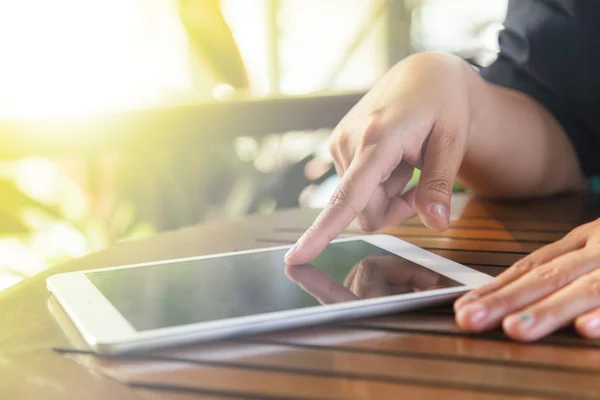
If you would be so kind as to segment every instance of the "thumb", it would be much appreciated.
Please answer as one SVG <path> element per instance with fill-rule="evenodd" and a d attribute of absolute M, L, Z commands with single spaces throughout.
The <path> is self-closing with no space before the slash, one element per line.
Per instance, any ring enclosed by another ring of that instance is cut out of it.
<path fill-rule="evenodd" d="M 453 185 L 464 156 L 464 141 L 457 132 L 438 134 L 434 130 L 426 144 L 424 155 L 422 172 L 416 190 L 416 198 L 415 202 L 418 213 L 425 225 L 432 229 L 441 231 L 448 228 L 449 222 L 451 198 Z"/>

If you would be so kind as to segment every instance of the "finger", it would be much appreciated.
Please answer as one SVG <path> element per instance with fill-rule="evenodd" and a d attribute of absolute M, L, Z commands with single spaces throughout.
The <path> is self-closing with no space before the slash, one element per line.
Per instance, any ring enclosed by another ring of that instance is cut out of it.
<path fill-rule="evenodd" d="M 411 218 L 416 214 L 415 201 L 416 188 L 411 188 L 409 191 L 399 196 L 387 199 L 387 207 L 382 219 L 378 223 L 377 227 L 368 223 L 363 222 L 360 229 L 373 232 L 390 226 L 398 225 Z M 380 197 L 379 187 L 376 191 Z"/>
<path fill-rule="evenodd" d="M 548 296 L 566 286 L 576 279 L 596 269 L 598 256 L 597 252 L 585 249 L 569 253 L 554 259 L 548 263 L 538 267 L 498 290 L 487 295 L 478 300 L 459 309 L 456 318 L 458 325 L 465 330 L 474 331 L 481 331 L 496 327 L 504 317 L 528 306 Z"/>
<path fill-rule="evenodd" d="M 600 306 L 582 315 L 575 320 L 575 327 L 578 332 L 583 336 L 592 339 L 596 339 L 600 338 Z"/>
<path fill-rule="evenodd" d="M 600 306 L 600 272 L 596 271 L 579 278 L 575 281 L 557 292 L 518 313 L 510 315 L 503 320 L 503 327 L 507 335 L 518 340 L 527 341 L 536 340 L 550 333 L 571 322 L 578 316 L 584 313 L 589 312 Z"/>
<path fill-rule="evenodd" d="M 388 207 L 389 208 L 391 199 L 387 195 L 383 186 L 379 185 L 372 194 L 366 206 L 357 216 L 357 223 L 360 229 L 365 232 L 375 232 L 385 228 L 385 218 Z"/>
<path fill-rule="evenodd" d="M 493 280 L 486 284 L 466 294 L 457 300 L 454 305 L 454 310 L 457 311 L 467 304 L 474 301 L 507 285 L 538 266 L 546 263 L 560 256 L 580 249 L 585 246 L 585 239 L 567 235 L 567 236 L 554 243 L 545 246 L 539 249 L 522 259 L 500 274 Z"/>
<path fill-rule="evenodd" d="M 357 222 L 360 228 L 366 232 L 375 232 L 401 221 L 396 221 L 391 218 L 388 211 L 396 196 L 400 194 L 412 177 L 414 169 L 411 165 L 401 163 L 400 166 L 393 170 L 389 177 L 375 190 L 364 210 L 358 216 Z"/>
<path fill-rule="evenodd" d="M 464 155 L 464 141 L 458 139 L 457 132 L 439 132 L 434 129 L 425 147 L 422 172 L 417 187 L 416 201 L 418 213 L 425 225 L 434 230 L 444 230 L 448 227 L 450 204 L 453 185 Z"/>
<path fill-rule="evenodd" d="M 416 186 L 402 195 L 391 198 L 384 216 L 383 225 L 386 226 L 390 226 L 397 225 L 407 220 L 416 214 L 415 200 L 416 194 Z"/>
<path fill-rule="evenodd" d="M 366 206 L 372 195 L 381 182 L 382 171 L 389 162 L 372 150 L 363 152 L 355 157 L 352 163 L 340 181 L 328 204 L 312 225 L 301 237 L 285 257 L 286 264 L 303 264 L 311 261 L 335 238 L 349 225 Z"/>
<path fill-rule="evenodd" d="M 344 134 L 336 128 L 332 133 L 330 138 L 329 145 L 329 150 L 331 155 L 337 172 L 339 176 L 343 175 L 349 165 L 352 158 L 349 151 L 348 146 L 349 141 L 348 136 Z"/>
<path fill-rule="evenodd" d="M 344 171 L 343 167 L 342 169 L 340 163 L 335 159 L 334 158 L 333 162 L 335 170 L 338 176 L 342 176 L 344 172 Z"/>
<path fill-rule="evenodd" d="M 391 174 L 389 178 L 382 183 L 387 197 L 392 198 L 400 195 L 406 186 L 412 178 L 414 174 L 414 167 L 406 163 L 401 163 Z"/>

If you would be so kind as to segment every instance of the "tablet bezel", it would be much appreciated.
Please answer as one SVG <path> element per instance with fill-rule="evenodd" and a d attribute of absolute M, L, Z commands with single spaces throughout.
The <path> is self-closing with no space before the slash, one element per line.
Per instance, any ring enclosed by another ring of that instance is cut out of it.
<path fill-rule="evenodd" d="M 410 309 L 419 306 L 423 306 L 454 298 L 470 289 L 490 281 L 492 277 L 435 254 L 390 235 L 367 235 L 335 240 L 334 242 L 364 241 L 434 271 L 463 285 L 454 287 L 332 304 L 235 318 L 141 331 L 136 331 L 126 319 L 102 294 L 85 275 L 90 272 L 142 267 L 227 256 L 284 250 L 290 246 L 283 246 L 143 263 L 114 267 L 57 274 L 47 278 L 47 285 L 71 319 L 85 340 L 95 352 L 102 354 L 116 354 L 188 343 L 195 341 L 215 339 L 244 334 L 250 334 L 350 318 L 354 318 Z"/>

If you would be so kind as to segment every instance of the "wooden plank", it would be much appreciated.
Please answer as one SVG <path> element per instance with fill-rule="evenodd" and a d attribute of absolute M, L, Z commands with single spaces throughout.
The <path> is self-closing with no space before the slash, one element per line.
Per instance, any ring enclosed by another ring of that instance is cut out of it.
<path fill-rule="evenodd" d="M 516 253 L 524 255 L 528 254 L 547 244 L 543 242 L 521 242 L 508 240 L 504 241 L 496 240 L 476 240 L 449 238 L 429 237 L 420 238 L 404 237 L 403 240 L 425 249 L 440 250 L 458 250 L 462 251 L 466 250 L 484 252 L 495 252 Z"/>
<path fill-rule="evenodd" d="M 234 368 L 260 368 L 268 370 L 351 378 L 358 377 L 371 380 L 408 382 L 412 381 L 429 382 L 450 387 L 466 386 L 491 392 L 514 393 L 524 393 L 553 396 L 569 396 L 585 398 L 600 395 L 600 386 L 597 381 L 599 371 L 590 371 L 524 367 L 514 362 L 509 369 L 503 364 L 485 363 L 477 363 L 464 358 L 419 357 L 396 353 L 361 353 L 344 351 L 334 348 L 295 348 L 280 344 L 259 344 L 247 343 L 224 343 L 220 345 L 187 347 L 153 354 L 152 357 L 164 357 L 172 361 L 193 361 L 203 365 L 222 366 L 230 366 Z"/>
<path fill-rule="evenodd" d="M 320 399 L 413 398 L 426 399 L 442 398 L 447 399 L 497 399 L 506 398 L 508 394 L 513 398 L 545 398 L 544 394 L 520 393 L 511 393 L 504 391 L 497 393 L 491 392 L 484 387 L 473 388 L 462 385 L 455 387 L 448 387 L 443 382 L 437 381 L 402 380 L 389 377 L 370 375 L 366 372 L 356 375 L 335 373 L 328 375 L 319 369 L 312 372 L 287 369 L 281 366 L 276 369 L 256 367 L 199 365 L 185 362 L 147 361 L 100 360 L 98 368 L 102 372 L 120 381 L 140 387 L 150 387 L 158 385 L 163 388 L 168 387 L 213 394 L 217 392 L 232 394 L 247 398 Z M 331 364 L 323 365 L 331 370 Z"/>
<path fill-rule="evenodd" d="M 494 277 L 500 274 L 500 273 L 506 269 L 505 267 L 495 266 L 490 266 L 472 265 L 468 265 L 468 267 L 476 270 Z"/>
<path fill-rule="evenodd" d="M 517 200 L 509 201 L 489 200 L 472 197 L 466 200 L 458 206 L 460 210 L 458 215 L 462 217 L 496 219 L 501 221 L 510 220 L 529 220 L 534 219 L 540 221 L 580 224 L 588 220 L 591 214 L 598 216 L 599 204 L 598 199 L 592 199 L 580 194 L 574 194 L 528 200 Z M 453 201 L 453 207 L 457 207 Z"/>
<path fill-rule="evenodd" d="M 561 239 L 565 234 L 554 232 L 540 232 L 500 230 L 486 231 L 475 229 L 451 228 L 443 232 L 439 232 L 433 231 L 426 227 L 410 226 L 403 226 L 386 229 L 385 233 L 403 238 L 416 237 L 425 237 L 463 239 L 478 239 L 497 240 L 520 241 L 524 241 L 548 243 Z"/>
<path fill-rule="evenodd" d="M 491 230 L 529 231 L 538 232 L 551 232 L 566 233 L 578 226 L 578 223 L 547 221 L 542 221 L 534 219 L 505 220 L 483 217 L 476 217 L 461 216 L 452 218 L 450 222 L 450 227 L 455 228 L 468 229 Z M 415 226 L 424 226 L 419 217 L 414 217 L 400 225 Z"/>
<path fill-rule="evenodd" d="M 278 332 L 245 339 L 253 343 L 278 343 L 313 348 L 331 348 L 340 350 L 366 352 L 387 356 L 394 354 L 407 356 L 455 359 L 459 362 L 466 362 L 504 365 L 509 368 L 515 365 L 522 367 L 538 369 L 563 370 L 577 373 L 600 374 L 600 349 L 555 346 L 546 344 L 490 340 L 479 338 L 394 332 L 378 330 L 326 326 L 288 332 Z"/>

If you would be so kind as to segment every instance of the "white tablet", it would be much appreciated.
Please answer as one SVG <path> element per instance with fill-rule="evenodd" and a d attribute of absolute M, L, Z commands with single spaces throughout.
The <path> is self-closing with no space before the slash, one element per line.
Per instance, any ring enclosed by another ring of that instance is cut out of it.
<path fill-rule="evenodd" d="M 114 354 L 155 349 L 199 341 L 251 334 L 346 319 L 373 316 L 437 304 L 458 297 L 461 293 L 489 281 L 491 277 L 393 237 L 385 235 L 371 235 L 333 241 L 310 265 L 286 266 L 283 261 L 288 246 L 60 274 L 47 278 L 48 286 L 91 348 L 99 354 Z"/>

